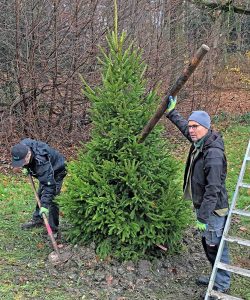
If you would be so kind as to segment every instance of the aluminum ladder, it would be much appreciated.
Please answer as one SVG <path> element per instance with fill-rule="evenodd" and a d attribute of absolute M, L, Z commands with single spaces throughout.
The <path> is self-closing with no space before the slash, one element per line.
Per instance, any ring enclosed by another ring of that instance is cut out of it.
<path fill-rule="evenodd" d="M 241 298 L 235 297 L 213 290 L 213 288 L 216 276 L 217 270 L 218 269 L 229 271 L 243 276 L 250 277 L 250 270 L 227 264 L 220 262 L 225 242 L 237 243 L 237 244 L 245 246 L 250 247 L 250 240 L 247 240 L 236 237 L 232 237 L 228 235 L 230 227 L 232 216 L 234 214 L 242 216 L 250 217 L 250 211 L 246 210 L 240 210 L 235 208 L 240 188 L 246 188 L 250 189 L 250 183 L 243 183 L 245 173 L 248 160 L 250 163 L 250 139 L 248 145 L 242 165 L 240 173 L 229 211 L 228 216 L 223 233 L 215 261 L 210 279 L 205 298 L 204 300 L 209 300 L 209 296 L 213 296 L 215 299 L 236 300 L 246 300 Z"/>

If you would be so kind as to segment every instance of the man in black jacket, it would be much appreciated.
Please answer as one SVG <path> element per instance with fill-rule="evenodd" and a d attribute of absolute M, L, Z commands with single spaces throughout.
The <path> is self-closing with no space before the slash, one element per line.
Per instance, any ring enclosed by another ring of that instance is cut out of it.
<path fill-rule="evenodd" d="M 66 174 L 65 158 L 57 151 L 47 145 L 46 143 L 26 138 L 19 143 L 13 146 L 11 150 L 12 160 L 12 166 L 18 168 L 24 168 L 34 177 L 38 179 L 39 183 L 38 193 L 41 203 L 41 210 L 37 205 L 31 221 L 22 225 L 23 230 L 43 225 L 43 221 L 41 216 L 44 212 L 48 217 L 49 223 L 53 232 L 56 236 L 59 224 L 59 208 L 57 204 L 54 200 L 54 197 L 59 194 L 62 186 L 63 180 Z"/>
<path fill-rule="evenodd" d="M 228 198 L 225 185 L 227 166 L 226 158 L 224 152 L 224 144 L 221 135 L 210 128 L 210 116 L 204 111 L 193 111 L 187 121 L 175 110 L 176 100 L 170 96 L 168 105 L 167 114 L 168 119 L 173 123 L 192 144 L 189 153 L 186 165 L 184 177 L 184 198 L 192 200 L 196 213 L 197 219 L 196 224 L 196 228 L 202 232 L 202 244 L 208 260 L 213 265 L 215 261 L 219 245 L 226 221 L 228 210 Z M 226 271 L 219 269 L 215 280 L 214 289 L 223 292 L 230 288 L 230 273 Z M 225 245 L 221 261 L 225 263 L 229 263 L 228 247 Z M 209 283 L 209 276 L 198 278 L 198 283 L 205 284 Z"/>

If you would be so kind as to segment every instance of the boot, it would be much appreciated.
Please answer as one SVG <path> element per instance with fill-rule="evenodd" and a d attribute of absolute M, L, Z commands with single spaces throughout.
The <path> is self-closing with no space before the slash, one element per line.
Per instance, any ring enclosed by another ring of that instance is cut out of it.
<path fill-rule="evenodd" d="M 206 275 L 200 275 L 196 280 L 196 284 L 199 285 L 208 286 L 210 278 L 210 276 Z"/>
<path fill-rule="evenodd" d="M 43 226 L 43 219 L 39 218 L 35 218 L 37 219 L 33 219 L 30 221 L 21 225 L 21 228 L 25 230 L 30 229 L 35 227 L 39 227 Z"/>

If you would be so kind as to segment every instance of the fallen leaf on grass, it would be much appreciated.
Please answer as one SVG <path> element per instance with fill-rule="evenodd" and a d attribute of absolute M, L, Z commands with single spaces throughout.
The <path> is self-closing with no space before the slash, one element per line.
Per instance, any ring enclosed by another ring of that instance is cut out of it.
<path fill-rule="evenodd" d="M 244 258 L 240 258 L 242 257 L 238 258 L 237 257 L 236 264 L 237 266 L 242 268 L 249 269 L 250 267 L 250 259 Z"/>
<path fill-rule="evenodd" d="M 19 293 L 14 296 L 14 300 L 23 300 L 24 299 L 24 295 L 22 293 L 18 292 Z"/>
<path fill-rule="evenodd" d="M 39 243 L 35 246 L 39 249 L 43 249 L 45 245 L 43 244 L 45 243 Z"/>
<path fill-rule="evenodd" d="M 177 269 L 176 268 L 172 268 L 172 273 L 175 275 L 177 275 Z"/>
<path fill-rule="evenodd" d="M 109 256 L 108 255 L 105 259 L 105 260 L 107 263 L 111 262 L 111 257 Z"/>
<path fill-rule="evenodd" d="M 247 228 L 242 226 L 242 227 L 239 228 L 240 231 L 247 232 L 249 230 Z"/>
<path fill-rule="evenodd" d="M 20 276 L 19 278 L 19 282 L 22 283 L 26 282 L 28 279 L 28 278 L 24 276 Z"/>
<path fill-rule="evenodd" d="M 111 285 L 113 280 L 113 276 L 111 275 L 107 275 L 106 277 L 106 281 L 108 285 Z"/>
<path fill-rule="evenodd" d="M 238 217 L 234 217 L 232 221 L 233 224 L 237 224 L 240 223 L 240 218 Z"/>

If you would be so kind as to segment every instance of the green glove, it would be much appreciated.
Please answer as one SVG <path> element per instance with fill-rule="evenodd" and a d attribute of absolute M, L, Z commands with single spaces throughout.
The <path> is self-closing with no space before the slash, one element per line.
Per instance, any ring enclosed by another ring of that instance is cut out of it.
<path fill-rule="evenodd" d="M 29 170 L 26 168 L 22 168 L 22 173 L 24 176 L 28 176 L 29 174 Z"/>
<path fill-rule="evenodd" d="M 43 207 L 41 207 L 39 213 L 39 214 L 41 217 L 43 213 L 44 214 L 47 216 L 49 215 L 49 210 L 47 208 Z"/>
<path fill-rule="evenodd" d="M 200 230 L 198 231 L 203 231 L 207 230 L 208 225 L 201 222 L 197 220 L 196 223 L 195 228 L 196 226 L 196 229 Z"/>
<path fill-rule="evenodd" d="M 169 96 L 169 99 L 166 112 L 169 113 L 173 110 L 174 110 L 174 109 L 176 105 L 177 100 L 177 96 L 174 97 L 174 98 L 171 96 Z"/>

